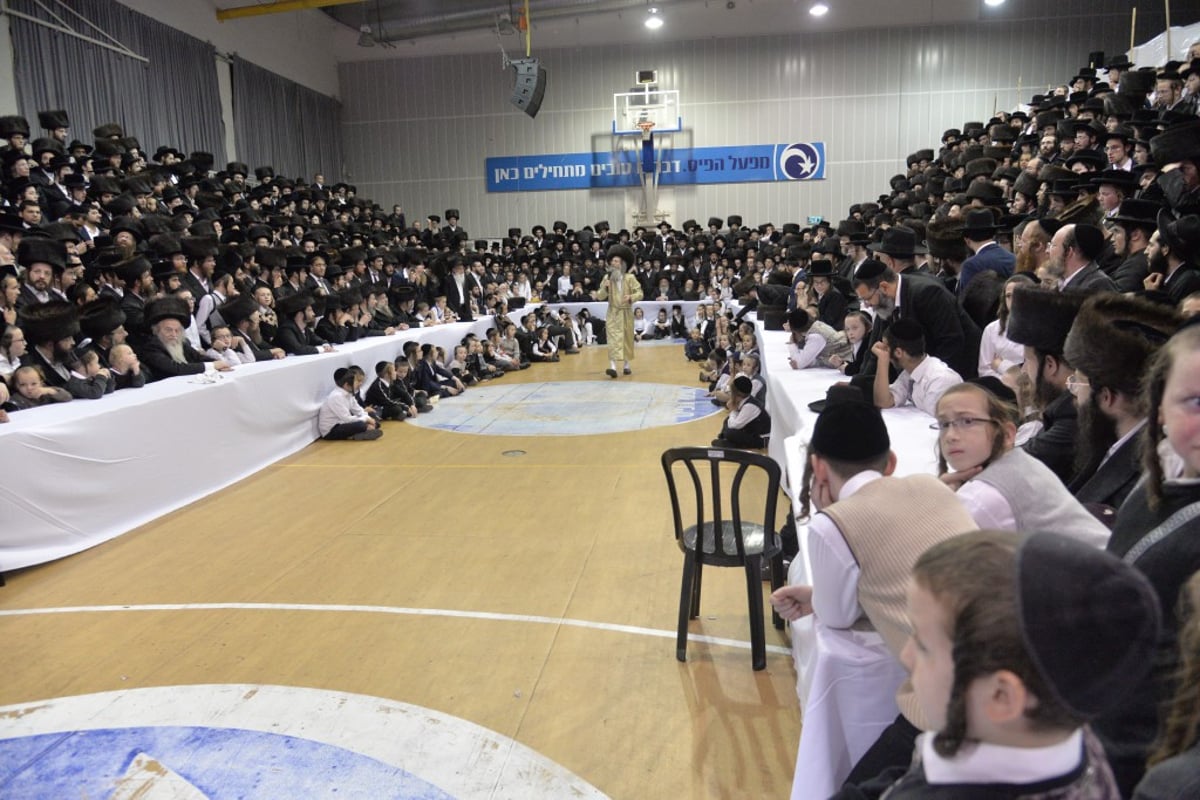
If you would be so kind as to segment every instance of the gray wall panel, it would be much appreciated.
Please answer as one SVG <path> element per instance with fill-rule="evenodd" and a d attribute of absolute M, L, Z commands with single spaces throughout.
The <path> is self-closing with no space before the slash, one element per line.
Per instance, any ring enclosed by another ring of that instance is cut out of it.
<path fill-rule="evenodd" d="M 611 149 L 611 93 L 628 89 L 635 69 L 658 68 L 662 86 L 681 89 L 686 135 L 674 137 L 697 146 L 752 144 L 818 139 L 828 143 L 827 180 L 818 183 L 723 185 L 674 189 L 675 223 L 738 212 L 748 219 L 784 223 L 817 214 L 837 220 L 851 203 L 874 199 L 887 189 L 888 177 L 903 170 L 906 153 L 936 144 L 942 131 L 970 119 L 986 121 L 996 106 L 1003 109 L 1073 75 L 1093 49 L 1114 52 L 1128 44 L 1128 4 L 1117 0 L 1065 0 L 1059 4 L 1027 3 L 1029 14 L 1051 19 L 842 32 L 829 34 L 705 40 L 638 46 L 537 49 L 549 81 L 541 112 L 533 121 L 509 104 L 512 74 L 500 68 L 499 53 L 340 64 L 346 171 L 363 193 L 386 206 L 401 202 L 411 218 L 457 206 L 471 235 L 500 237 L 511 224 L 526 229 L 561 218 L 577 226 L 604 218 L 621 225 L 626 204 L 621 189 L 490 195 L 485 192 L 485 157 Z M 1150 30 L 1162 21 L 1139 13 L 1139 31 Z"/>

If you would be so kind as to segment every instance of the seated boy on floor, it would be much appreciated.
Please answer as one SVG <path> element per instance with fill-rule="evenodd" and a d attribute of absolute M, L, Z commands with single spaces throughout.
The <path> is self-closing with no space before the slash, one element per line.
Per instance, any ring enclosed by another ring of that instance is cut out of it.
<path fill-rule="evenodd" d="M 709 354 L 709 347 L 699 328 L 693 328 L 688 335 L 689 337 L 684 346 L 685 357 L 690 361 L 705 361 Z"/>
<path fill-rule="evenodd" d="M 318 428 L 321 438 L 329 440 L 369 440 L 381 438 L 382 434 L 375 419 L 370 416 L 356 400 L 355 395 L 363 382 L 363 372 L 351 367 L 337 369 L 334 374 L 335 386 L 321 406 L 318 418 Z"/>
<path fill-rule="evenodd" d="M 765 446 L 764 437 L 770 434 L 771 424 L 770 417 L 760 401 L 752 396 L 753 388 L 751 379 L 744 375 L 739 375 L 730 383 L 731 395 L 728 406 L 730 412 L 724 423 L 718 438 L 713 440 L 712 445 L 716 447 L 752 449 L 760 449 Z"/>
<path fill-rule="evenodd" d="M 913 632 L 901 654 L 922 709 L 935 731 L 919 735 L 911 765 L 892 768 L 867 783 L 844 787 L 834 798 L 911 798 L 1085 800 L 1120 797 L 1101 745 L 1084 723 L 1111 707 L 1122 691 L 1150 669 L 1160 628 L 1158 598 L 1142 574 L 1109 553 L 1058 534 L 975 531 L 940 542 L 925 552 L 915 564 L 907 598 Z"/>

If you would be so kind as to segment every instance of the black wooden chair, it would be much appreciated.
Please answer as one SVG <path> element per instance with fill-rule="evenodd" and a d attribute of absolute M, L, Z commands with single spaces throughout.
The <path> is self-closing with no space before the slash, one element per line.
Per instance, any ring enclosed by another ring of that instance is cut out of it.
<path fill-rule="evenodd" d="M 772 590 L 782 585 L 784 579 L 781 544 L 775 528 L 775 516 L 779 493 L 781 470 L 774 460 L 755 451 L 709 447 L 683 447 L 668 450 L 660 457 L 672 503 L 675 538 L 685 556 L 681 591 L 677 638 L 677 659 L 685 662 L 689 620 L 698 617 L 704 565 L 741 567 L 745 573 L 750 619 L 753 669 L 760 670 L 766 666 L 762 567 L 765 559 L 770 562 Z M 683 520 L 684 511 L 691 512 L 690 504 L 680 502 L 680 492 L 689 490 L 684 475 L 690 476 L 690 489 L 695 503 L 694 514 L 686 527 Z M 782 620 L 773 616 L 777 627 L 782 627 Z"/>

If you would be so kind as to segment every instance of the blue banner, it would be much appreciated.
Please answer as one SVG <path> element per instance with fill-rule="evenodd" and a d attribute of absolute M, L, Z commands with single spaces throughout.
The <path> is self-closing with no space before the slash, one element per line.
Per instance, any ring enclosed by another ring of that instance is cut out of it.
<path fill-rule="evenodd" d="M 655 160 L 643 159 L 643 151 L 598 152 L 486 158 L 487 192 L 515 192 L 634 187 L 639 185 L 642 170 L 658 170 L 658 186 L 729 183 L 820 180 L 825 178 L 825 150 L 823 142 L 673 149 L 665 148 L 655 154 Z"/>

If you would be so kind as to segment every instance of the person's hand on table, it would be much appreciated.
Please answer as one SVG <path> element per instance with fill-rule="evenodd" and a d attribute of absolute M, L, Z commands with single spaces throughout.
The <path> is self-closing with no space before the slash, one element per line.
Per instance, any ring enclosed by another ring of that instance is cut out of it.
<path fill-rule="evenodd" d="M 770 601 L 774 609 L 781 617 L 790 622 L 813 613 L 812 601 L 813 587 L 805 585 L 790 585 L 779 588 L 771 594 Z"/>

